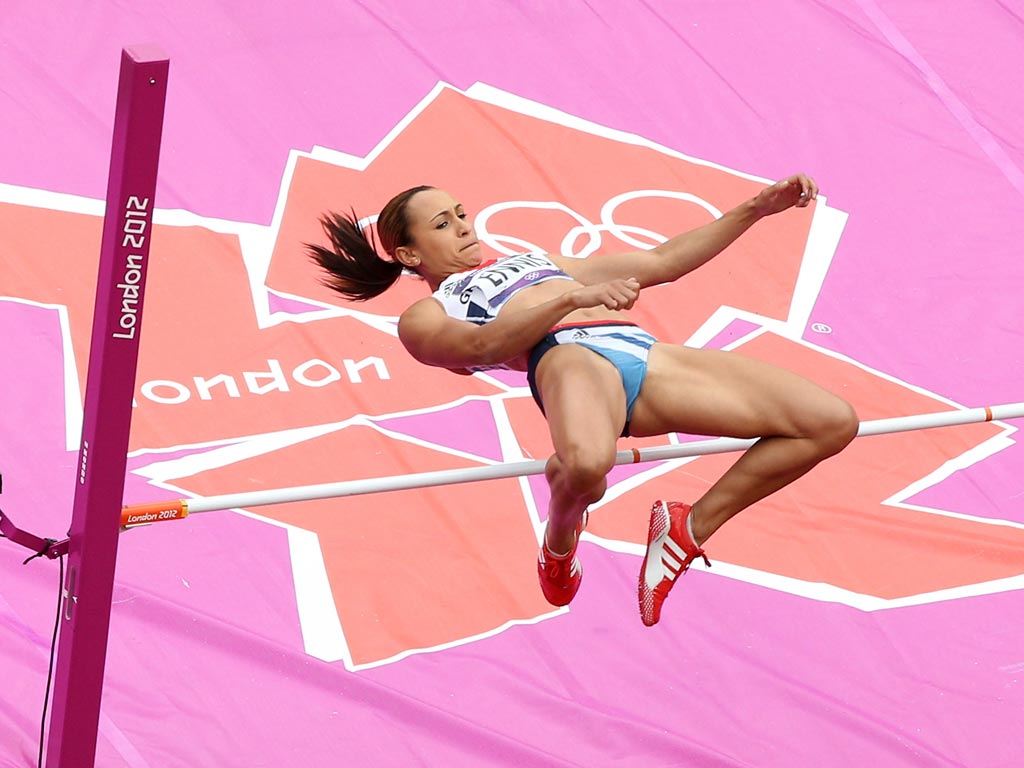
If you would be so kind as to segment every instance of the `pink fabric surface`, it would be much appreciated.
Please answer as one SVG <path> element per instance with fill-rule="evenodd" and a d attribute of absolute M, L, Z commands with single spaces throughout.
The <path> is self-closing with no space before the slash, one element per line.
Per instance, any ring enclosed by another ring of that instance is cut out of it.
<path fill-rule="evenodd" d="M 360 158 L 369 154 L 441 81 L 461 90 L 479 83 L 704 161 L 767 180 L 801 170 L 814 174 L 831 207 L 849 215 L 806 322 L 790 338 L 947 403 L 975 406 L 1024 400 L 1024 343 L 1021 339 L 1024 131 L 1024 10 L 1010 2 L 906 4 L 890 0 L 750 3 L 678 2 L 313 3 L 239 5 L 227 2 L 65 3 L 51 7 L 13 0 L 0 27 L 0 214 L 17 224 L 25 207 L 64 211 L 84 205 L 95 217 L 105 191 L 118 57 L 123 46 L 154 42 L 170 55 L 171 68 L 157 207 L 196 215 L 173 226 L 258 233 L 239 247 L 255 261 L 273 245 L 275 212 L 288 188 L 289 153 L 320 146 Z M 108 767 L 247 766 L 947 766 L 1005 768 L 1019 761 L 1024 693 L 1022 552 L 1012 585 L 882 606 L 859 594 L 817 593 L 722 566 L 686 575 L 654 631 L 641 627 L 635 609 L 636 550 L 609 537 L 584 542 L 585 586 L 567 614 L 547 615 L 534 594 L 532 553 L 505 574 L 490 572 L 520 541 L 532 514 L 543 520 L 546 490 L 533 480 L 526 505 L 513 484 L 467 496 L 406 495 L 400 501 L 409 518 L 454 520 L 458 560 L 474 566 L 516 623 L 422 651 L 411 640 L 426 622 L 456 629 L 480 606 L 449 603 L 422 564 L 402 562 L 393 583 L 362 582 L 302 510 L 213 513 L 127 533 L 121 541 L 96 765 Z M 53 279 L 46 265 L 67 255 L 35 246 L 35 231 L 0 233 L 0 508 L 34 534 L 59 538 L 68 528 L 76 458 L 65 437 L 65 348 L 56 304 L 82 302 L 80 280 L 46 285 L 46 300 L 11 287 Z M 174 498 L 224 477 L 262 487 L 346 477 L 353 459 L 304 433 L 291 442 L 263 443 L 270 412 L 292 414 L 270 396 L 245 401 L 246 427 L 190 441 L 168 424 L 130 457 L 126 501 Z M 374 416 L 394 450 L 372 455 L 376 474 L 432 468 L 414 462 L 485 464 L 510 455 L 486 402 L 503 402 L 525 457 L 543 457 L 534 436 L 539 418 L 512 374 L 480 385 L 445 411 L 407 412 L 400 395 L 423 399 L 422 385 L 402 379 L 388 411 L 351 385 L 315 424 L 303 410 L 287 426 L 337 429 L 341 446 L 352 414 Z M 34 766 L 58 569 L 3 540 L 0 556 L 0 768 Z M 251 358 L 277 359 L 293 334 L 321 356 L 385 354 L 385 324 L 355 338 L 349 320 L 288 322 L 314 306 L 295 296 L 261 296 L 281 324 L 258 334 L 233 253 L 207 272 L 182 256 L 210 318 L 207 327 L 166 316 L 177 362 L 224 320 L 252 326 L 251 338 L 222 340 L 223 369 L 181 370 L 180 380 L 246 370 Z M 1024 522 L 1024 456 L 1011 433 L 1004 448 L 971 464 L 956 454 L 930 483 L 907 477 L 907 503 L 1000 524 L 1015 536 Z M 335 592 L 342 638 L 353 649 L 377 630 L 410 653 L 368 661 L 314 655 L 301 605 L 308 549 L 292 549 L 295 530 L 317 531 Z M 416 616 L 345 614 L 344 600 L 378 590 L 427 594 Z M 760 323 L 744 316 L 719 329 L 707 346 L 729 344 Z M 399 502 L 380 495 L 342 511 L 381 517 Z M 430 393 L 439 408 L 465 394 L 461 378 Z M 612 478 L 619 490 L 655 479 L 623 467 Z M 505 543 L 484 528 L 503 515 L 514 521 Z M 461 157 L 457 146 L 438 150 L 438 176 Z M 910 560 L 882 565 L 901 573 L 935 565 Z M 162 486 L 144 475 L 174 460 Z M 294 398 L 323 392 L 289 381 Z M 221 304 L 221 281 L 231 279 L 236 290 Z M 830 557 L 807 548 L 808 563 Z"/>

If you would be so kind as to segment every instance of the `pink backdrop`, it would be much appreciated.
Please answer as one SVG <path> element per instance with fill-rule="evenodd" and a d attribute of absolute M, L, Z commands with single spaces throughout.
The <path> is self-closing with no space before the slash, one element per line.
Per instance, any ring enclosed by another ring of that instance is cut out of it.
<path fill-rule="evenodd" d="M 365 216 L 405 182 L 455 185 L 475 213 L 516 200 L 489 220 L 491 231 L 556 250 L 576 220 L 565 210 L 543 216 L 524 202 L 554 201 L 594 222 L 613 196 L 648 189 L 690 192 L 722 210 L 765 181 L 803 169 L 817 178 L 825 197 L 813 213 L 764 224 L 704 276 L 651 295 L 645 321 L 669 340 L 740 348 L 845 389 L 866 418 L 1024 400 L 1021 317 L 1024 186 L 1024 8 L 1011 2 L 807 2 L 517 3 L 64 3 L 51 9 L 13 0 L 0 28 L 0 423 L 1 508 L 33 533 L 60 538 L 69 523 L 77 445 L 75 404 L 84 366 L 120 48 L 143 41 L 160 45 L 172 59 L 127 502 L 472 465 L 546 454 L 542 423 L 516 377 L 461 379 L 415 365 L 394 340 L 392 319 L 417 285 L 369 307 L 328 306 L 297 251 L 322 207 L 356 205 Z M 723 458 L 618 474 L 581 550 L 587 578 L 569 612 L 551 612 L 537 592 L 532 560 L 546 500 L 542 484 L 513 482 L 206 515 L 124 534 L 120 543 L 97 766 L 785 766 L 1012 766 L 1019 760 L 1024 699 L 1024 455 L 1009 424 L 871 442 L 736 520 L 708 545 L 714 568 L 688 574 L 653 631 L 639 624 L 634 595 L 645 507 L 661 493 L 695 494 L 721 471 Z M 58 568 L 4 541 L 0 554 L 0 768 L 34 766 Z M 623 202 L 615 221 L 668 235 L 701 221 L 706 211 L 663 196 Z M 606 229 L 601 250 L 624 246 Z"/>

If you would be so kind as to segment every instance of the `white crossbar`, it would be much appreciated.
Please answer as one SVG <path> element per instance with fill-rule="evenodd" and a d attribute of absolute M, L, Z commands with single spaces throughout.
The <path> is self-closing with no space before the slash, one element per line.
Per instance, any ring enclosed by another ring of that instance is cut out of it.
<path fill-rule="evenodd" d="M 246 492 L 125 507 L 122 519 L 123 525 L 141 524 L 203 512 L 413 489 L 540 474 L 544 473 L 545 461 L 535 460 L 484 466 L 346 481 L 277 489 Z M 1024 417 L 1024 402 L 994 406 L 916 415 L 862 422 L 858 432 L 858 437 L 953 426 Z M 720 438 L 703 441 L 620 451 L 616 456 L 615 465 L 641 463 L 741 451 L 753 445 L 755 440 Z"/>

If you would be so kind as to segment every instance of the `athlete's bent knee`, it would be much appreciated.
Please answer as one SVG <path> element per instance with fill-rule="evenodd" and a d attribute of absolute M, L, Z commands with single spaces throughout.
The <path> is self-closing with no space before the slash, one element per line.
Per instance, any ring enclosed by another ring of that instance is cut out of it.
<path fill-rule="evenodd" d="M 576 449 L 557 456 L 557 463 L 553 465 L 549 463 L 549 480 L 554 480 L 551 470 L 555 469 L 557 480 L 567 492 L 574 496 L 587 499 L 588 503 L 596 500 L 603 496 L 606 486 L 606 476 L 614 465 L 614 451 L 609 452 L 591 449 Z"/>
<path fill-rule="evenodd" d="M 833 397 L 828 406 L 822 409 L 817 415 L 817 421 L 815 433 L 815 440 L 821 447 L 824 456 L 830 456 L 839 453 L 856 437 L 859 427 L 859 418 L 853 406 L 842 398 Z"/>

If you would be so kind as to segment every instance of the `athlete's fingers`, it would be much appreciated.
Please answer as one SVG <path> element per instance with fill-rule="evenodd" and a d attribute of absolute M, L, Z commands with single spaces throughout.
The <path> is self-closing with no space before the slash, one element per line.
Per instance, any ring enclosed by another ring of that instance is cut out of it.
<path fill-rule="evenodd" d="M 800 195 L 797 204 L 798 207 L 805 207 L 817 196 L 817 187 L 813 180 L 804 174 L 798 174 L 798 181 L 800 185 Z"/>
<path fill-rule="evenodd" d="M 607 307 L 614 310 L 619 310 L 625 308 L 626 305 L 630 303 L 630 297 L 624 292 L 614 292 L 609 295 L 609 299 L 606 303 Z"/>
<path fill-rule="evenodd" d="M 640 293 L 640 289 L 639 282 L 632 279 L 631 280 L 628 286 L 627 304 L 625 308 L 629 309 L 632 307 L 639 297 Z"/>
<path fill-rule="evenodd" d="M 609 309 L 618 310 L 631 307 L 639 295 L 640 285 L 639 281 L 634 278 L 621 279 L 619 278 L 594 286 L 596 303 L 604 306 Z"/>

